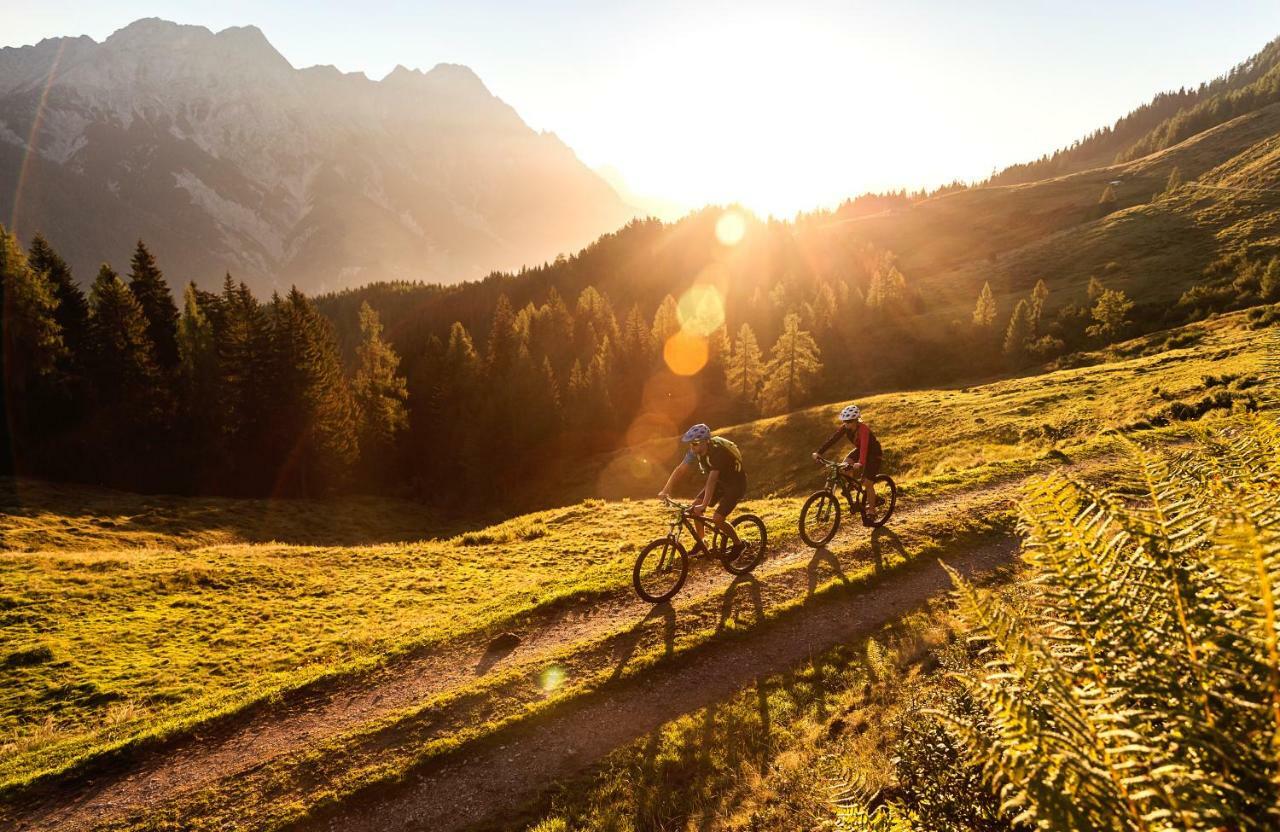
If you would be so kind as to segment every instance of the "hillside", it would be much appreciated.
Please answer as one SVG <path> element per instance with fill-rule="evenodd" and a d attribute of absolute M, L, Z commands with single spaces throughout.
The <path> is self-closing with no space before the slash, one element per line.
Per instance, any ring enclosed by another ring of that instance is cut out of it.
<path fill-rule="evenodd" d="M 400 67 L 378 82 L 325 65 L 295 70 L 254 26 L 218 31 L 150 19 L 134 22 L 98 44 L 87 37 L 47 39 L 36 45 L 0 50 L 0 213 L 26 241 L 41 231 L 59 248 L 84 283 L 102 260 L 123 261 L 134 240 L 144 238 L 179 277 L 212 289 L 228 271 L 263 294 L 295 284 L 309 292 L 329 291 L 379 280 L 412 279 L 449 283 L 548 260 L 584 245 L 632 215 L 614 191 L 553 134 L 534 132 L 467 67 L 443 63 L 424 73 Z"/>
<path fill-rule="evenodd" d="M 816 595 L 856 602 L 891 576 L 893 585 L 933 587 L 941 573 L 917 571 L 938 556 L 964 564 L 972 547 L 992 545 L 1008 533 L 1008 501 L 1025 478 L 1067 464 L 1098 473 L 1110 465 L 1116 431 L 1153 438 L 1257 405 L 1271 343 L 1259 316 L 1242 313 L 1120 345 L 1091 366 L 962 390 L 928 390 L 867 400 L 865 410 L 890 450 L 889 469 L 904 487 L 901 514 L 886 537 L 847 529 L 826 559 L 796 548 L 793 529 L 800 496 L 815 486 L 818 473 L 806 455 L 830 424 L 833 405 L 731 428 L 751 463 L 752 487 L 747 506 L 767 519 L 776 548 L 754 579 L 762 614 L 726 630 L 726 576 L 704 563 L 681 595 L 667 625 L 631 596 L 628 568 L 640 544 L 661 532 L 663 513 L 648 501 L 575 501 L 581 483 L 564 483 L 558 508 L 467 532 L 415 517 L 409 505 L 154 498 L 18 481 L 6 500 L 0 568 L 4 570 L 5 675 L 0 726 L 11 738 L 1 773 L 12 814 L 83 812 L 142 829 L 158 816 L 199 818 L 210 827 L 250 810 L 263 825 L 313 818 L 404 782 L 404 774 L 507 730 L 538 714 L 564 714 L 614 696 L 657 666 L 680 676 L 683 661 L 705 661 L 738 633 L 797 625 L 793 614 Z M 652 463 L 672 449 L 670 440 L 635 449 L 583 474 L 601 493 L 651 493 L 664 471 Z M 68 807 L 30 790 L 33 781 L 58 783 L 71 770 L 91 798 Z M 508 629 L 522 634 L 518 648 L 492 653 L 491 636 Z M 118 813 L 130 805 L 147 811 L 128 820 Z M 207 760 L 189 743 L 197 731 Z M 569 771 L 591 761 L 570 756 Z M 81 783 L 89 770 L 109 775 Z"/>

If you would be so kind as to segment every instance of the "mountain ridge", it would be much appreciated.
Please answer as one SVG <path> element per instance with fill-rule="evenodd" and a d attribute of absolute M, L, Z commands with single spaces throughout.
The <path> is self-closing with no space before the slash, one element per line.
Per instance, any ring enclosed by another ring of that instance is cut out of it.
<path fill-rule="evenodd" d="M 0 49 L 0 213 L 26 239 L 41 230 L 65 255 L 85 282 L 102 256 L 124 259 L 107 240 L 146 239 L 179 281 L 214 285 L 227 271 L 263 292 L 297 285 L 311 293 L 384 279 L 420 279 L 448 283 L 551 259 L 625 223 L 633 211 L 554 134 L 534 131 L 468 67 L 442 62 L 426 71 L 398 67 L 380 81 L 326 66 L 295 69 L 255 26 L 234 27 L 218 32 L 149 17 L 118 30 L 99 44 L 88 37 L 47 39 L 33 46 Z"/>

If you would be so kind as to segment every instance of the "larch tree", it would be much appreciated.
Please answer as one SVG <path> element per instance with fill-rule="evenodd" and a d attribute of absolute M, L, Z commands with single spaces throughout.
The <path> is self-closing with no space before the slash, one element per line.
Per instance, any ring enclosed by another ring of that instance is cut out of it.
<path fill-rule="evenodd" d="M 726 387 L 745 402 L 754 402 L 759 394 L 764 369 L 762 355 L 754 332 L 749 324 L 744 323 L 740 328 L 726 369 Z"/>
<path fill-rule="evenodd" d="M 989 282 L 985 282 L 979 294 L 972 318 L 974 326 L 983 330 L 988 330 L 994 326 L 996 314 L 996 305 Z"/>
<path fill-rule="evenodd" d="M 351 386 L 360 421 L 360 446 L 363 453 L 376 457 L 388 452 L 399 433 L 408 427 L 407 402 L 408 394 L 406 382 L 399 372 L 400 359 L 393 348 L 382 336 L 383 328 L 377 312 L 366 302 L 362 303 L 359 311 L 361 339 L 357 352 L 357 368 Z"/>
<path fill-rule="evenodd" d="M 1101 292 L 1091 312 L 1092 317 L 1095 323 L 1087 328 L 1086 333 L 1089 337 L 1096 338 L 1105 342 L 1114 341 L 1126 333 L 1132 322 L 1127 317 L 1134 304 L 1123 291 L 1107 289 Z"/>
<path fill-rule="evenodd" d="M 1030 306 L 1026 300 L 1020 299 L 1016 305 L 1007 328 L 1003 345 L 1003 354 L 1011 361 L 1015 363 L 1020 362 L 1026 355 L 1028 343 L 1033 334 Z"/>
<path fill-rule="evenodd" d="M 771 359 L 765 371 L 765 379 L 761 398 L 768 413 L 790 412 L 803 400 L 822 368 L 818 346 L 809 332 L 801 330 L 799 314 L 789 313 L 784 320 L 783 329 L 771 352 Z"/>

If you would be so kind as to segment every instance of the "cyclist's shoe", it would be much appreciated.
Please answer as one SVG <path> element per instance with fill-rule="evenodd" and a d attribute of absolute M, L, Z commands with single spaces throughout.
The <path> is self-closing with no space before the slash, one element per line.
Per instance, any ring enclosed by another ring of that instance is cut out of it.
<path fill-rule="evenodd" d="M 864 527 L 870 528 L 874 528 L 875 525 L 871 517 L 863 510 L 862 517 L 862 523 Z"/>
<path fill-rule="evenodd" d="M 748 545 L 745 541 L 740 541 L 729 548 L 728 555 L 728 561 L 736 561 Z"/>

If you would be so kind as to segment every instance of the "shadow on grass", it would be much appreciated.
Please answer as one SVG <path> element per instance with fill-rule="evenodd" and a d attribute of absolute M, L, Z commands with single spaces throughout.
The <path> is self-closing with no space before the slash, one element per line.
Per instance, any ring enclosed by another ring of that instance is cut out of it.
<path fill-rule="evenodd" d="M 656 605 L 619 640 L 615 653 L 617 663 L 610 677 L 611 681 L 620 678 L 644 637 L 650 623 L 661 619 L 662 636 L 664 648 L 664 658 L 668 658 L 674 654 L 675 622 L 675 610 L 669 602 L 665 601 Z"/>
<path fill-rule="evenodd" d="M 817 589 L 823 582 L 821 575 L 821 569 L 824 565 L 830 570 L 831 575 L 847 586 L 850 582 L 842 567 L 838 558 L 826 545 L 816 549 L 812 558 L 806 567 L 807 581 L 806 601 L 813 598 Z"/>

